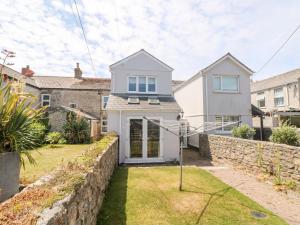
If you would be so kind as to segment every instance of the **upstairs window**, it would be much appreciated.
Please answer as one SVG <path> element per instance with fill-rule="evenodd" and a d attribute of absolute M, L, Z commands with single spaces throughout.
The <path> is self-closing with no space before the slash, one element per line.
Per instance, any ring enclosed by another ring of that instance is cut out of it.
<path fill-rule="evenodd" d="M 136 89 L 137 83 L 137 77 L 129 77 L 128 80 L 128 91 L 131 92 L 135 92 L 138 90 Z"/>
<path fill-rule="evenodd" d="M 239 90 L 239 77 L 237 76 L 229 76 L 223 75 L 221 76 L 214 76 L 213 81 L 213 85 L 214 91 L 227 92 L 238 92 Z"/>
<path fill-rule="evenodd" d="M 283 88 L 277 88 L 275 89 L 274 90 L 274 103 L 276 107 L 278 106 L 282 106 L 284 105 L 284 101 Z"/>
<path fill-rule="evenodd" d="M 49 106 L 50 108 L 51 95 L 49 94 L 42 94 L 41 97 L 41 105 L 44 106 Z"/>
<path fill-rule="evenodd" d="M 148 92 L 156 92 L 156 78 L 151 78 L 153 77 L 150 78 L 149 76 L 148 81 Z"/>
<path fill-rule="evenodd" d="M 128 92 L 145 93 L 155 93 L 156 91 L 156 79 L 155 77 L 141 76 L 131 76 L 129 77 L 128 78 Z"/>
<path fill-rule="evenodd" d="M 102 96 L 102 109 L 105 110 L 106 108 L 109 96 Z"/>
<path fill-rule="evenodd" d="M 146 79 L 147 81 L 146 77 L 139 77 L 138 81 L 139 79 L 139 92 L 146 92 Z"/>
<path fill-rule="evenodd" d="M 257 94 L 256 98 L 257 102 L 257 106 L 261 108 L 265 107 L 265 99 L 264 92 L 260 92 L 258 93 Z"/>

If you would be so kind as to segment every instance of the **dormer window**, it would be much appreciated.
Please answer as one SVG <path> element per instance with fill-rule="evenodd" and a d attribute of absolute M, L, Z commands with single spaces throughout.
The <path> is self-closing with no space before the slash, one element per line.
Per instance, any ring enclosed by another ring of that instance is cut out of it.
<path fill-rule="evenodd" d="M 139 77 L 138 81 L 139 79 L 139 92 L 146 92 L 146 82 L 147 78 L 145 77 Z"/>
<path fill-rule="evenodd" d="M 129 76 L 128 79 L 128 92 L 143 93 L 156 93 L 156 79 L 155 77 L 143 76 Z"/>
<path fill-rule="evenodd" d="M 156 92 L 156 78 L 148 77 L 148 92 Z"/>
<path fill-rule="evenodd" d="M 131 92 L 136 92 L 137 90 L 136 88 L 137 84 L 136 86 L 137 82 L 137 77 L 129 77 L 128 82 L 128 91 Z"/>

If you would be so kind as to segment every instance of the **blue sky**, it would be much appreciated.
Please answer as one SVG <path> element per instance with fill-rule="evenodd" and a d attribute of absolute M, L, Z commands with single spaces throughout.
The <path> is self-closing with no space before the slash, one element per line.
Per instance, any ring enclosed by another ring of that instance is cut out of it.
<path fill-rule="evenodd" d="M 264 0 L 242 0 L 150 0 L 77 0 L 96 69 L 96 76 L 109 77 L 108 65 L 142 48 L 148 51 L 175 69 L 173 75 L 173 79 L 187 79 L 197 72 L 228 52 L 230 52 L 254 71 L 258 70 L 287 38 L 290 34 L 300 23 L 300 0 Z M 76 62 L 80 63 L 85 76 L 94 76 L 80 28 L 75 20 L 72 10 L 76 10 L 73 4 L 73 0 L 12 0 L 2 2 L 0 9 L 0 48 L 6 48 L 17 53 L 13 68 L 19 71 L 22 66 L 29 64 L 36 74 L 45 75 L 71 76 Z M 257 80 L 300 67 L 300 31 L 298 31 L 279 54 L 260 73 L 254 74 L 253 79 Z"/>

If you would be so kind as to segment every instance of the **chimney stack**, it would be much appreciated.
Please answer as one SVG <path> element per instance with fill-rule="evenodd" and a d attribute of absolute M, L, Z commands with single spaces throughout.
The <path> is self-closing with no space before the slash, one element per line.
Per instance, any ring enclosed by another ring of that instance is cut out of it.
<path fill-rule="evenodd" d="M 74 70 L 74 74 L 75 78 L 80 79 L 82 78 L 82 72 L 79 66 L 79 63 L 76 63 L 76 68 Z"/>
<path fill-rule="evenodd" d="M 32 77 L 34 73 L 35 72 L 31 70 L 29 65 L 27 65 L 24 69 L 24 66 L 21 70 L 21 74 L 27 77 Z"/>

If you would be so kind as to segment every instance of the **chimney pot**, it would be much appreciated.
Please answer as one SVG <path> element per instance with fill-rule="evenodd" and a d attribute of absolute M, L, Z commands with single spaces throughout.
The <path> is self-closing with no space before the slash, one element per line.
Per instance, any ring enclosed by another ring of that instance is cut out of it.
<path fill-rule="evenodd" d="M 31 70 L 29 65 L 26 65 L 26 67 L 23 67 L 21 70 L 21 74 L 27 77 L 32 77 L 34 73 L 35 72 Z"/>
<path fill-rule="evenodd" d="M 79 65 L 78 61 L 76 64 L 76 68 L 74 70 L 74 74 L 75 78 L 80 79 L 82 78 L 82 72 L 79 66 Z"/>

